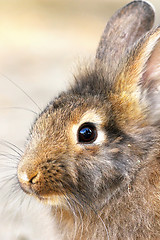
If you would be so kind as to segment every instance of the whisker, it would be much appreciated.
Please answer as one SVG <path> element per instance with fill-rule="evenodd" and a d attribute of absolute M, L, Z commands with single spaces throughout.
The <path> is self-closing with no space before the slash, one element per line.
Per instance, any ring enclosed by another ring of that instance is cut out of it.
<path fill-rule="evenodd" d="M 20 207 L 23 207 L 22 206 L 22 204 L 24 200 L 25 196 L 22 191 L 20 192 L 19 190 L 21 189 L 14 189 L 12 186 L 6 195 L 5 193 L 4 199 L 5 199 L 4 209 L 6 208 L 7 210 L 7 208 L 10 204 L 18 206 L 16 205 L 20 206 L 18 208 L 15 208 L 14 213 L 15 212 L 17 214 L 16 212 L 19 212 Z M 16 209 L 17 209 L 17 211 L 15 211 Z"/>
<path fill-rule="evenodd" d="M 62 206 L 60 206 L 60 213 L 61 211 L 60 218 L 60 225 L 62 223 L 63 215 Z"/>
<path fill-rule="evenodd" d="M 5 174 L 8 173 L 14 173 L 18 170 L 17 169 L 18 164 L 16 162 L 16 165 L 14 165 L 4 164 L 0 163 L 0 173 L 7 175 Z"/>
<path fill-rule="evenodd" d="M 7 169 L 5 170 L 10 169 L 17 169 L 17 167 L 19 162 L 17 159 L 13 162 L 14 161 L 10 161 L 12 160 L 10 159 L 5 160 L 5 163 L 3 158 L 2 160 L 0 157 L 0 169 Z"/>
<path fill-rule="evenodd" d="M 64 197 L 68 205 L 71 210 L 71 211 L 76 219 L 77 217 L 75 210 L 72 206 L 66 193 L 66 197 L 64 194 Z"/>
<path fill-rule="evenodd" d="M 20 199 L 20 202 L 19 204 L 22 208 L 23 202 L 24 204 L 26 197 L 27 199 L 27 195 L 23 193 L 23 198 Z"/>
<path fill-rule="evenodd" d="M 77 201 L 76 197 L 75 199 L 75 194 L 72 193 L 72 195 L 69 195 L 65 193 L 65 195 L 63 192 L 64 197 L 66 194 L 65 200 L 66 198 L 66 201 L 69 206 L 69 209 L 70 207 L 72 214 L 73 212 L 75 223 L 74 221 L 75 227 L 75 231 L 73 240 L 74 239 L 76 238 L 77 230 L 77 228 L 79 232 L 80 230 L 80 236 L 79 240 L 83 239 L 82 238 L 84 226 L 83 222 L 83 218 L 81 212 L 82 209 L 82 213 L 83 211 L 83 207 L 81 203 L 80 204 L 80 200 Z M 81 219 L 80 220 L 79 225 L 80 225 L 78 229 L 78 225 L 77 223 L 78 219 Z M 77 211 L 79 215 L 79 218 L 78 217 L 76 213 Z M 80 209 L 79 207 L 81 207 L 81 210 Z M 73 195 L 73 197 L 71 196 Z"/>
<path fill-rule="evenodd" d="M 1 184 L 0 186 L 0 190 L 3 189 L 4 185 L 6 185 L 14 179 L 15 179 L 15 175 L 17 174 L 15 174 L 11 176 L 10 175 L 6 176 L 0 178 L 2 186 Z M 5 184 L 2 184 L 3 183 Z"/>
<path fill-rule="evenodd" d="M 81 212 L 79 208 L 79 205 L 78 207 L 78 211 L 80 218 L 81 227 L 80 240 L 81 240 L 83 232 L 84 227 L 83 220 Z"/>
<path fill-rule="evenodd" d="M 12 143 L 6 140 L 2 139 L 0 139 L 0 144 L 2 145 L 4 144 L 3 143 L 7 145 L 3 145 L 9 147 L 7 146 L 10 145 L 18 150 L 22 153 L 24 152 L 19 148 L 19 147 Z"/>
<path fill-rule="evenodd" d="M 19 158 L 19 156 L 6 152 L 2 152 L 1 151 L 0 156 L 10 158 Z"/>
<path fill-rule="evenodd" d="M 11 159 L 7 160 L 9 159 L 5 160 L 5 162 L 1 162 L 0 163 L 0 170 L 3 169 L 5 169 L 6 172 L 7 168 L 9 170 L 13 169 L 11 170 L 15 169 L 16 171 L 19 161 L 11 162 Z M 1 161 L 1 158 L 0 160 Z"/>
<path fill-rule="evenodd" d="M 83 228 L 84 228 L 83 224 L 83 220 L 80 208 L 79 207 L 80 205 L 76 203 L 76 202 L 71 196 L 70 199 L 71 199 L 73 204 L 74 204 L 74 209 L 75 207 L 78 212 L 80 219 L 79 225 L 80 225 L 79 229 L 81 229 L 80 236 L 79 240 L 81 240 L 83 232 Z M 76 223 L 75 235 L 74 239 L 76 236 L 76 234 L 78 227 Z M 77 215 L 76 216 L 78 219 Z"/>
<path fill-rule="evenodd" d="M 14 155 L 10 153 L 5 152 L 1 152 L 0 155 L 0 159 L 3 160 L 5 159 L 5 163 L 6 162 L 8 158 L 8 163 L 10 160 L 10 163 L 13 163 L 13 159 L 16 163 L 17 162 L 20 160 L 20 157 L 16 155 Z"/>
<path fill-rule="evenodd" d="M 30 95 L 29 97 L 29 94 L 23 90 L 20 86 L 8 77 L 5 75 L 1 73 L 0 74 L 0 75 L 6 79 L 19 89 L 20 91 L 24 93 L 33 104 L 41 111 L 42 111 L 40 107 L 38 105 L 33 99 L 33 97 L 32 99 Z"/>
<path fill-rule="evenodd" d="M 15 194 L 16 198 L 13 203 L 19 202 L 18 203 L 19 208 L 17 208 L 17 210 L 18 212 L 21 207 L 21 211 L 23 210 L 24 212 L 24 207 L 26 207 L 26 205 L 25 205 L 28 199 L 28 195 L 25 194 L 20 187 L 18 188 L 13 190 L 14 192 L 14 196 Z M 29 205 L 31 201 L 31 196 L 29 199 Z M 19 197 L 17 199 L 17 195 L 18 193 Z"/>
<path fill-rule="evenodd" d="M 18 164 L 18 160 L 17 162 L 11 162 L 11 158 L 9 161 L 8 158 L 5 162 L 0 162 L 0 169 L 7 169 L 5 170 L 9 169 L 7 170 L 13 169 L 17 169 Z M 1 161 L 1 158 L 0 160 Z"/>
<path fill-rule="evenodd" d="M 0 110 L 22 110 L 30 112 L 35 114 L 35 115 L 39 114 L 34 111 L 28 108 L 20 107 L 1 107 Z"/>
<path fill-rule="evenodd" d="M 9 172 L 13 172 L 14 170 L 14 173 L 17 169 L 17 166 L 13 165 L 1 165 L 0 163 L 0 172 L 4 174 L 8 173 Z"/>
<path fill-rule="evenodd" d="M 17 182 L 16 181 L 12 183 L 10 187 L 10 191 L 8 193 L 8 197 L 10 198 L 14 196 L 14 195 L 17 196 L 16 194 L 19 192 L 19 188 Z"/>
<path fill-rule="evenodd" d="M 11 187 L 12 193 L 14 194 L 15 192 L 15 194 L 21 190 L 21 188 L 18 182 L 19 181 L 17 181 L 13 183 Z"/>
<path fill-rule="evenodd" d="M 12 185 L 15 185 L 15 182 L 9 187 L 7 193 L 5 190 L 5 193 L 1 194 L 1 199 L 3 199 L 3 209 L 2 207 L 3 211 L 6 209 L 8 209 L 8 207 L 10 204 L 11 202 L 13 205 L 13 201 L 17 201 L 18 199 L 19 194 L 16 194 L 19 192 L 17 191 L 14 189 L 13 189 Z"/>
<path fill-rule="evenodd" d="M 1 176 L 0 180 L 1 184 L 0 189 L 1 191 L 5 186 L 5 193 L 3 193 L 4 191 L 4 189 L 1 195 L 4 200 L 3 202 L 5 203 L 3 207 L 3 209 L 8 209 L 8 207 L 10 204 L 10 203 L 14 204 L 14 202 L 17 202 L 17 205 L 20 206 L 19 202 L 19 198 L 21 201 L 23 192 L 22 192 L 19 184 L 18 181 L 16 173 L 12 173 L 11 177 L 9 174 L 2 178 Z M 7 193 L 6 191 L 7 188 Z M 3 186 L 2 184 L 3 182 Z"/>
<path fill-rule="evenodd" d="M 32 197 L 30 197 L 28 202 L 27 207 L 29 209 L 32 201 Z M 26 193 L 25 196 L 26 197 L 27 197 Z"/>
<path fill-rule="evenodd" d="M 84 200 L 81 200 L 84 204 L 88 206 L 97 216 L 101 222 L 104 227 L 107 237 L 108 240 L 110 239 L 108 230 L 102 218 L 101 217 L 94 208 L 94 207 L 89 204 L 88 202 L 83 199 Z M 78 201 L 78 205 L 79 203 L 81 205 L 80 201 L 75 193 L 74 196 Z M 83 195 L 82 192 L 81 195 Z"/>
<path fill-rule="evenodd" d="M 21 157 L 21 155 L 23 151 L 19 149 L 15 146 L 12 144 L 9 145 L 8 143 L 5 142 L 3 142 L 0 140 L 0 143 L 2 146 L 8 147 L 8 149 L 12 150 L 13 152 L 17 153 Z M 18 150 L 21 151 L 21 154 L 18 152 Z M 15 147 L 16 149 L 12 148 Z M 10 146 L 11 145 L 11 146 Z M 17 149 L 17 150 L 16 149 Z"/>

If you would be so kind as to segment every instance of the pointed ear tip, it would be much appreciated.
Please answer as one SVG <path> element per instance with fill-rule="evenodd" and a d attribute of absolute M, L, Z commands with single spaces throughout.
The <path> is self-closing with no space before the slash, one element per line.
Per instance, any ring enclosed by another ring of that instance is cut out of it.
<path fill-rule="evenodd" d="M 147 8 L 149 10 L 153 10 L 151 11 L 155 12 L 155 8 L 153 4 L 149 1 L 148 0 L 142 1 L 144 0 L 137 0 L 133 1 L 127 4 L 126 6 L 129 6 L 130 5 L 138 7 L 139 6 L 140 7 Z"/>
<path fill-rule="evenodd" d="M 137 15 L 147 24 L 148 21 L 148 30 L 152 28 L 150 27 L 153 27 L 153 25 L 155 17 L 155 9 L 153 5 L 148 1 L 138 0 L 136 0 L 129 3 L 119 10 L 119 15 L 124 14 L 124 12 L 128 15 L 132 16 L 133 17 L 137 17 Z"/>
<path fill-rule="evenodd" d="M 96 53 L 96 60 L 101 61 L 107 62 L 108 61 L 106 60 L 111 58 L 107 56 L 113 56 L 115 59 L 115 54 L 118 58 L 120 57 L 121 58 L 119 53 L 121 52 L 122 53 L 124 49 L 130 48 L 130 47 L 146 33 L 150 31 L 152 28 L 154 23 L 155 15 L 154 9 L 151 4 L 147 1 L 139 0 L 134 0 L 124 6 L 116 11 L 109 20 L 101 37 Z M 121 39 L 123 38 L 120 36 L 123 36 L 123 32 L 127 32 L 127 34 L 125 34 L 126 38 Z M 112 31 L 112 29 L 116 29 L 116 31 Z M 114 40 L 114 44 L 112 44 L 113 38 Z M 132 36 L 132 38 L 127 37 Z M 122 51 L 120 50 L 118 49 L 122 49 Z"/>
<path fill-rule="evenodd" d="M 153 4 L 148 0 L 142 1 L 144 0 L 140 1 L 142 0 L 139 1 L 141 2 L 147 6 L 151 9 L 153 9 L 151 10 L 155 12 L 155 8 Z"/>

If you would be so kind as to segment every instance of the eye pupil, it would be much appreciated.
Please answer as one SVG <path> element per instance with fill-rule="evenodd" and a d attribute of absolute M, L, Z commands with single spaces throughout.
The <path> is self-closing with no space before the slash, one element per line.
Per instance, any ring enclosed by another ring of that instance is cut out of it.
<path fill-rule="evenodd" d="M 87 123 L 83 124 L 79 129 L 78 134 L 78 141 L 82 143 L 91 143 L 95 141 L 97 137 L 97 133 L 96 128 L 92 123 Z"/>
<path fill-rule="evenodd" d="M 92 135 L 93 134 L 91 129 L 87 127 L 85 127 L 80 130 L 80 134 L 85 138 L 83 139 L 90 139 Z"/>

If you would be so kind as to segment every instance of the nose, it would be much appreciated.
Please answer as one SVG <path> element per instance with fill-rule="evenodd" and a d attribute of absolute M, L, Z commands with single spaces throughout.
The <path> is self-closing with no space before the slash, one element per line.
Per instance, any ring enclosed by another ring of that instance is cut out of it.
<path fill-rule="evenodd" d="M 33 190 L 33 185 L 37 183 L 39 179 L 39 175 L 38 171 L 33 169 L 31 166 L 27 166 L 19 164 L 18 169 L 18 174 L 17 172 L 19 182 L 22 189 L 27 193 L 31 194 L 33 192 L 32 188 Z"/>
<path fill-rule="evenodd" d="M 21 184 L 22 183 L 29 184 L 29 183 L 33 184 L 37 182 L 38 178 L 38 173 L 36 172 L 29 176 L 28 176 L 26 172 L 21 172 L 19 173 L 18 171 L 18 178 Z"/>

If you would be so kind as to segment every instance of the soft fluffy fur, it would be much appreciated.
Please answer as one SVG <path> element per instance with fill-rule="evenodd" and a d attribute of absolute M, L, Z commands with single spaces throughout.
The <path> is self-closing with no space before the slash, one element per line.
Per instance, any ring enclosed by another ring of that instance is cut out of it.
<path fill-rule="evenodd" d="M 147 3 L 136 0 L 118 11 L 110 20 L 101 39 L 97 52 L 95 66 L 91 69 L 79 74 L 73 87 L 52 101 L 38 117 L 33 125 L 24 155 L 18 166 L 18 177 L 22 189 L 38 198 L 46 204 L 53 205 L 52 210 L 62 235 L 62 239 L 89 240 L 103 239 L 122 240 L 133 240 L 160 239 L 159 212 L 160 201 L 159 197 L 160 191 L 159 133 L 160 114 L 159 110 L 160 94 L 160 73 L 159 69 L 160 51 L 160 28 L 146 33 L 152 27 L 154 15 L 153 11 Z M 97 142 L 90 144 L 77 143 L 77 129 L 85 122 L 91 122 L 96 125 L 98 133 Z M 132 35 L 132 40 L 128 37 L 135 29 L 136 33 Z M 114 38 L 114 50 L 111 42 Z M 126 23 L 130 25 L 125 29 Z"/>

